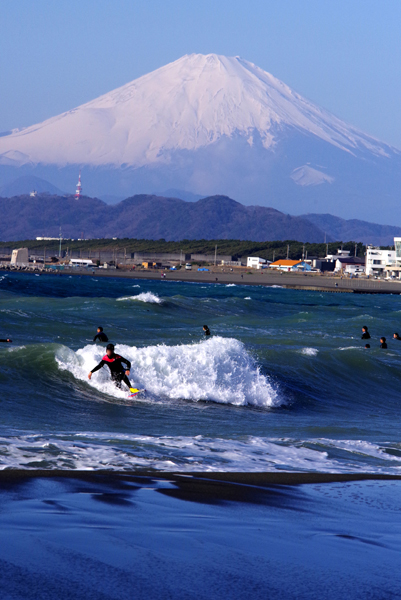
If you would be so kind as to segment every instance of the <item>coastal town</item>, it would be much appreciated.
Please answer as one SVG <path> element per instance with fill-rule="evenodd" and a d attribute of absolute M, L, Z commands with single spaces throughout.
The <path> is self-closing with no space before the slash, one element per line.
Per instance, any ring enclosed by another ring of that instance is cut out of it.
<path fill-rule="evenodd" d="M 238 258 L 229 255 L 215 254 L 180 252 L 124 252 L 113 250 L 85 251 L 61 251 L 61 238 L 59 253 L 46 252 L 46 248 L 39 250 L 30 250 L 26 247 L 14 248 L 1 248 L 0 253 L 0 265 L 2 269 L 63 271 L 72 269 L 107 270 L 162 272 L 174 271 L 227 272 L 243 274 L 255 271 L 263 271 L 317 275 L 327 275 L 350 278 L 369 278 L 389 280 L 401 280 L 401 238 L 394 238 L 394 249 L 366 246 L 365 257 L 357 256 L 357 246 L 353 256 L 350 250 L 339 248 L 335 254 L 327 254 L 322 258 L 311 256 L 304 252 L 299 259 L 292 259 L 288 257 L 270 261 L 258 256 L 246 256 Z M 56 241 L 58 238 L 37 238 L 38 241 Z"/>

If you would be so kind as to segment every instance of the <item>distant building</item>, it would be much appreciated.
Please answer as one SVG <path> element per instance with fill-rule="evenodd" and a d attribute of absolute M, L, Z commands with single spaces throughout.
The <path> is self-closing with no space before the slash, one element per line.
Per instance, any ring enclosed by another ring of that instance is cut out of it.
<path fill-rule="evenodd" d="M 12 252 L 10 264 L 16 266 L 27 266 L 29 263 L 28 249 L 26 248 L 20 248 L 18 249 L 14 249 Z"/>
<path fill-rule="evenodd" d="M 276 261 L 271 263 L 270 263 L 269 267 L 275 269 L 289 272 L 306 271 L 311 271 L 311 265 L 305 261 L 299 260 L 280 259 Z"/>
<path fill-rule="evenodd" d="M 348 256 L 349 257 L 341 257 L 336 259 L 335 266 L 335 272 L 343 271 L 348 274 L 360 274 L 365 273 L 365 260 L 361 258 Z"/>
<path fill-rule="evenodd" d="M 393 267 L 397 267 L 397 255 L 396 257 L 397 250 L 381 250 L 380 248 L 372 246 L 367 246 L 365 260 L 365 269 L 366 275 L 373 276 L 381 276 L 385 275 L 385 271 L 389 270 Z M 401 262 L 401 255 L 400 253 L 399 261 Z M 401 238 L 394 238 L 399 239 L 401 244 Z"/>
<path fill-rule="evenodd" d="M 247 266 L 248 268 L 252 268 L 261 269 L 264 264 L 265 266 L 267 262 L 265 259 L 258 257 L 247 257 Z"/>
<path fill-rule="evenodd" d="M 34 190 L 30 192 L 30 197 L 37 197 L 38 193 L 36 190 Z"/>

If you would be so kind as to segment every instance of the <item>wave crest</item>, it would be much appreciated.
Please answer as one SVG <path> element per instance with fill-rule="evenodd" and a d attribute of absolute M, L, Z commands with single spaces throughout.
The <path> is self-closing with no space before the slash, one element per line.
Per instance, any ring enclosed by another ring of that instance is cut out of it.
<path fill-rule="evenodd" d="M 141 388 L 146 388 L 150 395 L 159 398 L 212 401 L 226 404 L 268 407 L 277 406 L 283 403 L 267 377 L 262 373 L 242 342 L 232 338 L 214 337 L 196 344 L 169 346 L 163 344 L 141 348 L 120 345 L 116 345 L 116 351 L 132 362 L 131 381 Z M 57 354 L 56 359 L 60 368 L 70 371 L 76 378 L 84 380 L 101 392 L 117 397 L 127 397 L 124 392 L 115 388 L 110 379 L 107 367 L 95 373 L 90 383 L 87 378 L 88 373 L 101 360 L 104 350 L 91 344 L 75 352 L 64 347 Z"/>

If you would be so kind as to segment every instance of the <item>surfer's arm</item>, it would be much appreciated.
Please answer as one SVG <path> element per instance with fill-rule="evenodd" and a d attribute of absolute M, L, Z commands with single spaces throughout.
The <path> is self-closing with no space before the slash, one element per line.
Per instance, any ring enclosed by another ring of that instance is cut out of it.
<path fill-rule="evenodd" d="M 120 360 L 121 363 L 125 363 L 127 368 L 126 368 L 125 372 L 128 376 L 131 368 L 131 362 L 125 358 L 123 357 L 121 357 Z"/>
<path fill-rule="evenodd" d="M 89 379 L 91 379 L 92 374 L 101 369 L 105 363 L 104 359 L 103 361 L 102 359 L 99 364 L 93 369 L 90 372 L 88 376 Z"/>
<path fill-rule="evenodd" d="M 131 362 L 127 359 L 123 357 L 121 357 L 121 362 L 126 364 L 127 365 L 127 369 L 130 370 L 131 368 Z"/>

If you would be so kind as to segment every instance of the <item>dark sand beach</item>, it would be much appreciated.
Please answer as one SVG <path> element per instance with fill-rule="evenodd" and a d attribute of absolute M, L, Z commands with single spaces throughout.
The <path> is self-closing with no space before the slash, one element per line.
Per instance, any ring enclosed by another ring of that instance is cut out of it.
<path fill-rule="evenodd" d="M 281 287 L 291 289 L 331 292 L 356 293 L 401 294 L 401 281 L 381 280 L 362 278 L 353 278 L 311 273 L 290 273 L 267 270 L 248 270 L 241 272 L 236 269 L 232 271 L 226 267 L 211 267 L 209 272 L 181 269 L 177 271 L 113 269 L 98 269 L 94 270 L 70 268 L 62 270 L 54 270 L 53 276 L 82 276 L 106 278 L 121 278 L 156 281 L 175 282 L 229 284 L 254 286 Z"/>
<path fill-rule="evenodd" d="M 401 522 L 399 518 L 400 479 L 392 477 L 289 473 L 220 474 L 179 474 L 12 471 L 7 469 L 0 476 L 0 586 L 2 599 L 94 599 L 99 600 L 161 598 L 251 598 L 387 599 L 400 597 L 401 579 L 399 572 Z"/>

